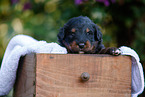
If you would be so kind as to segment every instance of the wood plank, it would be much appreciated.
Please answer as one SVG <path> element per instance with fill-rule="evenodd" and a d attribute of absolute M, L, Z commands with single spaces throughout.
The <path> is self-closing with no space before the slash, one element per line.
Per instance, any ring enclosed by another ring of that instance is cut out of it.
<path fill-rule="evenodd" d="M 36 66 L 36 97 L 131 97 L 131 58 L 128 56 L 117 56 L 103 55 L 75 54 L 60 55 L 50 54 L 36 54 L 36 61 L 37 59 Z M 80 80 L 80 76 L 83 72 L 87 72 L 90 74 L 90 78 L 88 82 L 83 82 Z"/>
<path fill-rule="evenodd" d="M 19 62 L 19 65 L 17 73 L 17 77 L 14 89 L 14 97 L 35 97 L 35 90 L 36 92 L 35 88 L 36 90 L 35 86 L 36 74 L 35 76 L 36 72 L 36 63 L 35 65 L 36 61 L 35 54 L 28 54 L 30 55 L 26 55 L 26 56 L 21 58 Z"/>

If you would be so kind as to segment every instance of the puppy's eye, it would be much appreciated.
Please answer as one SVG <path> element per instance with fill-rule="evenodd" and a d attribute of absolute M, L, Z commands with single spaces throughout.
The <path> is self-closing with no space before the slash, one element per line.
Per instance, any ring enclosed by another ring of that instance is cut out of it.
<path fill-rule="evenodd" d="M 72 36 L 76 35 L 74 34 L 76 33 L 71 33 Z"/>
<path fill-rule="evenodd" d="M 93 35 L 93 32 L 87 28 L 86 31 L 87 35 Z"/>
<path fill-rule="evenodd" d="M 69 37 L 72 38 L 76 35 L 74 34 L 76 33 L 72 32 L 70 34 L 69 32 Z"/>

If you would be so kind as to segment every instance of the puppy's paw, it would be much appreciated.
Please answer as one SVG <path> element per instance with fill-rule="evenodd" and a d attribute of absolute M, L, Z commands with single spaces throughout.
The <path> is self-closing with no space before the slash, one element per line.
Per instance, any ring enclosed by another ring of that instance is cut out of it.
<path fill-rule="evenodd" d="M 116 56 L 120 55 L 121 54 L 121 50 L 117 48 L 111 48 L 110 50 L 110 54 Z"/>

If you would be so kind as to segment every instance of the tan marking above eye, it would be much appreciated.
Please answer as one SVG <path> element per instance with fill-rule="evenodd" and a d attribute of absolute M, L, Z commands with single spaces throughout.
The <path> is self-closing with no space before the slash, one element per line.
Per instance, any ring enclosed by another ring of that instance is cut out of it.
<path fill-rule="evenodd" d="M 77 30 L 74 28 L 72 28 L 71 31 L 74 32 Z"/>
<path fill-rule="evenodd" d="M 86 30 L 87 33 L 90 31 L 88 27 Z"/>

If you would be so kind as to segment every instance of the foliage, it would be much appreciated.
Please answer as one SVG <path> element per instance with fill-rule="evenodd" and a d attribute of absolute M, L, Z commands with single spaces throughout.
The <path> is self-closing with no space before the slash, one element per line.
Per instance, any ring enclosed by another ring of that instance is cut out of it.
<path fill-rule="evenodd" d="M 145 47 L 144 45 L 145 41 L 145 12 L 144 14 L 145 6 L 145 0 L 74 0 L 76 1 L 70 0 L 32 0 L 28 1 L 22 0 L 1 0 L 0 3 L 0 58 L 2 58 L 3 54 L 8 42 L 14 35 L 19 34 L 26 34 L 32 36 L 37 39 L 40 40 L 45 40 L 48 42 L 57 42 L 57 38 L 56 36 L 61 26 L 63 26 L 67 20 L 71 18 L 76 16 L 83 15 L 90 17 L 95 23 L 99 25 L 101 29 L 104 36 L 104 44 L 107 46 L 119 46 L 124 45 L 129 46 L 135 49 L 139 54 L 140 55 L 143 62 L 145 61 L 145 53 L 143 50 Z"/>
<path fill-rule="evenodd" d="M 82 15 L 87 16 L 93 20 L 97 25 L 99 25 L 102 31 L 105 46 L 120 46 L 124 45 L 129 46 L 137 51 L 137 52 L 141 58 L 141 60 L 144 64 L 145 66 L 145 50 L 144 52 L 145 46 L 145 11 L 144 13 L 145 7 L 145 0 L 0 0 L 0 59 L 2 59 L 5 50 L 9 40 L 15 35 L 20 34 L 24 34 L 29 35 L 39 40 L 45 40 L 48 42 L 57 42 L 57 37 L 56 37 L 59 30 L 67 21 L 70 18 Z"/>

